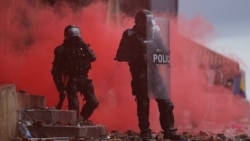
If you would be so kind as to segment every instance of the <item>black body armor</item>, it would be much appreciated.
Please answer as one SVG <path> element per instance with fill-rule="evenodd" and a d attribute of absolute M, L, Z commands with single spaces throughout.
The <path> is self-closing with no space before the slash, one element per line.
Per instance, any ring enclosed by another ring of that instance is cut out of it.
<path fill-rule="evenodd" d="M 63 44 L 57 47 L 54 52 L 55 56 L 51 73 L 52 73 L 54 81 L 58 90 L 60 94 L 65 92 L 66 90 L 67 94 L 68 102 L 69 109 L 74 109 L 77 113 L 77 115 L 81 114 L 81 115 L 85 121 L 91 116 L 93 112 L 97 107 L 99 103 L 96 97 L 94 92 L 94 88 L 92 80 L 88 78 L 88 73 L 91 68 L 91 62 L 95 61 L 96 57 L 94 53 L 91 49 L 89 45 L 83 42 L 83 41 L 80 37 L 76 36 L 76 37 L 65 38 Z M 84 96 L 84 100 L 86 100 L 81 112 L 79 113 L 79 104 L 77 94 L 79 92 Z"/>
<path fill-rule="evenodd" d="M 149 119 L 149 103 L 150 105 L 149 96 L 149 92 L 156 93 L 166 93 L 166 88 L 161 84 L 162 82 L 161 76 L 158 73 L 158 68 L 156 64 L 148 64 L 147 59 L 152 59 L 148 56 L 147 52 L 151 52 L 151 50 L 158 50 L 165 51 L 164 49 L 165 47 L 160 37 L 159 32 L 159 28 L 154 20 L 153 16 L 151 12 L 147 10 L 141 10 L 136 14 L 135 21 L 135 25 L 132 29 L 128 29 L 124 32 L 116 55 L 115 60 L 128 63 L 132 77 L 131 84 L 132 90 L 132 94 L 136 97 L 137 109 L 138 124 L 141 131 L 140 136 L 145 140 L 149 139 L 151 134 Z M 173 112 L 174 106 L 169 98 L 165 99 L 156 99 L 156 100 L 160 114 L 160 124 L 163 130 L 164 134 L 164 139 L 179 139 L 180 137 L 175 134 L 174 125 L 174 117 Z M 156 80 L 155 83 L 150 83 L 153 85 L 149 89 L 148 80 Z M 147 69 L 149 68 L 149 66 L 152 74 L 149 74 Z M 154 79 L 149 79 L 149 77 L 154 77 Z"/>

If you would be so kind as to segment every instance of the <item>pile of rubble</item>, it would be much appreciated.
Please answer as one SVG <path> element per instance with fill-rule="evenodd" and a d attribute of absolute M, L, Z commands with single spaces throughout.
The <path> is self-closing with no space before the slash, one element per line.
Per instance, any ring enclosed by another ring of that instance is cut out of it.
<path fill-rule="evenodd" d="M 22 130 L 24 130 L 19 128 L 21 132 L 20 136 L 14 138 L 12 141 L 142 141 L 142 140 L 137 132 L 130 130 L 125 131 L 127 132 L 115 131 L 108 131 L 103 134 L 99 134 L 99 136 L 77 137 L 57 137 L 53 136 L 53 133 L 45 133 L 41 136 L 36 136 L 35 133 L 31 133 L 28 128 L 26 128 L 24 133 Z M 250 141 L 250 137 L 249 133 L 250 129 L 249 130 L 247 126 L 243 126 L 240 128 L 231 127 L 220 132 L 214 132 L 196 129 L 188 132 L 184 132 L 180 133 L 183 137 L 185 141 Z M 60 121 L 59 121 L 54 124 L 49 126 L 63 127 L 68 126 L 74 126 L 83 127 L 87 125 L 79 125 L 81 124 L 76 125 L 72 125 L 71 123 Z M 161 133 L 152 132 L 152 139 L 149 140 L 152 141 L 164 141 L 163 136 L 164 135 L 160 132 Z M 33 126 L 39 127 L 46 126 L 46 122 L 40 120 L 33 123 Z M 89 125 L 94 127 L 97 125 Z"/>
<path fill-rule="evenodd" d="M 139 141 L 143 140 L 139 137 L 139 134 L 129 130 L 126 132 L 112 131 L 105 136 L 100 137 L 96 138 L 92 138 L 74 137 L 51 137 L 37 138 L 17 137 L 12 140 L 15 141 L 90 141 L 88 140 L 95 141 Z M 246 134 L 240 134 L 234 137 L 227 137 L 222 133 L 214 134 L 210 134 L 203 131 L 199 131 L 201 132 L 195 135 L 186 132 L 182 133 L 183 137 L 184 137 L 184 141 L 250 141 L 250 136 Z M 152 139 L 149 140 L 151 141 L 164 141 L 164 140 L 161 133 L 157 134 L 154 134 L 154 138 Z"/>

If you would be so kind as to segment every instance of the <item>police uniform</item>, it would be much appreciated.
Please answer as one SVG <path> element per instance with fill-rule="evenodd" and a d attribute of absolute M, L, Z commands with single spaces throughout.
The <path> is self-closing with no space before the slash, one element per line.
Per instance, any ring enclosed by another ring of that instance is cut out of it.
<path fill-rule="evenodd" d="M 164 50 L 164 45 L 159 35 L 159 29 L 154 20 L 151 12 L 147 10 L 141 10 L 136 14 L 135 21 L 135 25 L 132 29 L 128 29 L 124 31 L 115 59 L 115 60 L 128 62 L 128 63 L 132 77 L 131 84 L 132 89 L 132 93 L 136 98 L 137 108 L 138 124 L 141 131 L 140 135 L 143 139 L 147 139 L 151 138 L 151 132 L 149 120 L 149 92 L 156 93 L 166 93 L 166 89 L 161 85 L 162 81 L 157 71 L 151 71 L 155 74 L 148 75 L 148 71 L 147 69 L 149 64 L 147 62 L 147 50 L 152 49 L 158 50 L 156 49 Z M 180 136 L 175 134 L 174 123 L 174 117 L 173 112 L 174 106 L 169 98 L 160 99 L 156 99 L 156 100 L 160 114 L 160 124 L 163 130 L 165 139 L 180 139 Z M 153 83 L 154 86 L 148 88 L 148 77 L 156 77 L 153 79 L 158 79 L 161 81 L 154 81 L 157 83 Z M 158 69 L 153 64 L 151 69 Z"/>
<path fill-rule="evenodd" d="M 76 110 L 77 114 L 82 116 L 83 120 L 88 120 L 89 118 L 97 107 L 99 103 L 96 97 L 94 92 L 94 88 L 92 80 L 88 78 L 88 73 L 91 68 L 91 62 L 95 61 L 96 57 L 90 46 L 83 41 L 81 37 L 79 28 L 74 25 L 70 25 L 65 28 L 64 34 L 65 38 L 62 45 L 55 48 L 54 53 L 55 57 L 54 58 L 52 71 L 51 72 L 58 91 L 60 95 L 60 99 L 58 104 L 56 107 L 60 110 L 65 96 L 64 90 L 66 91 L 68 100 L 68 105 L 70 110 Z M 81 112 L 79 114 L 79 103 L 77 95 L 79 91 L 84 97 L 85 103 L 82 108 Z"/>

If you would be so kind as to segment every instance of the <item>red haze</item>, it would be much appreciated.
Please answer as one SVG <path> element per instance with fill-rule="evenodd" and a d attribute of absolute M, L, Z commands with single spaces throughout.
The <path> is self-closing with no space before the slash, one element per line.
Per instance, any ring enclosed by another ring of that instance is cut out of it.
<path fill-rule="evenodd" d="M 107 5 L 101 3 L 97 3 L 90 6 L 74 12 L 67 5 L 63 4 L 54 9 L 33 3 L 33 5 L 28 4 L 23 1 L 7 2 L 1 1 L 0 12 L 7 15 L 1 14 L 0 21 L 0 58 L 1 62 L 0 75 L 0 83 L 12 83 L 16 84 L 17 90 L 23 89 L 29 93 L 46 96 L 47 106 L 52 107 L 57 103 L 58 95 L 50 73 L 53 59 L 53 51 L 56 46 L 62 43 L 64 27 L 69 24 L 77 24 L 81 29 L 82 35 L 85 41 L 90 44 L 97 56 L 97 61 L 93 65 L 90 75 L 94 82 L 96 94 L 100 102 L 100 105 L 91 118 L 94 122 L 106 125 L 108 130 L 120 130 L 124 131 L 129 129 L 138 130 L 137 124 L 136 109 L 134 99 L 131 93 L 129 68 L 126 63 L 118 63 L 113 60 L 123 32 L 127 28 L 133 27 L 133 19 L 127 18 L 123 25 L 119 25 L 106 22 L 107 12 Z M 242 118 L 243 113 L 246 112 L 245 105 L 239 107 L 239 101 L 235 99 L 229 92 L 223 89 L 207 87 L 204 76 L 196 67 L 185 67 L 185 61 L 182 60 L 182 56 L 189 53 L 185 42 L 180 36 L 176 34 L 176 28 L 173 26 L 173 38 L 171 39 L 172 59 L 172 92 L 171 96 L 175 105 L 175 110 L 176 126 L 184 130 L 194 127 L 202 127 L 201 123 L 208 121 L 216 125 L 222 126 L 231 121 Z M 158 110 L 153 100 L 150 114 L 152 130 L 161 131 L 158 120 Z M 199 21 L 194 20 L 191 22 L 199 24 L 201 28 L 204 23 Z M 194 27 L 190 27 L 189 32 L 192 38 L 192 31 L 195 31 Z M 195 32 L 195 37 L 198 34 L 206 34 L 206 30 L 201 32 Z M 64 107 L 67 108 L 66 101 Z"/>

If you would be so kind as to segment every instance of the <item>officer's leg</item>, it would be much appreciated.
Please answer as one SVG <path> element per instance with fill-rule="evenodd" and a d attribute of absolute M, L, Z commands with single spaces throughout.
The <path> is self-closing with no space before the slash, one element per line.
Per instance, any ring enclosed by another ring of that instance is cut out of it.
<path fill-rule="evenodd" d="M 66 89 L 67 93 L 68 102 L 69 110 L 75 110 L 77 113 L 77 117 L 79 114 L 79 103 L 77 93 L 78 93 L 77 86 L 76 82 L 72 81 L 69 81 Z"/>
<path fill-rule="evenodd" d="M 136 96 L 137 110 L 138 124 L 141 131 L 140 136 L 144 139 L 148 139 L 151 137 L 151 133 L 149 119 L 149 110 L 150 102 L 148 97 L 146 81 L 131 80 L 133 81 L 131 82 L 133 95 L 135 95 Z"/>
<path fill-rule="evenodd" d="M 93 80 L 86 79 L 84 80 L 82 80 L 81 85 L 82 85 L 81 88 L 83 89 L 80 89 L 82 94 L 84 95 L 84 98 L 86 101 L 82 108 L 81 115 L 83 118 L 83 120 L 88 120 L 89 118 L 97 107 L 98 107 L 99 103 L 95 95 L 94 91 L 94 87 L 92 81 Z"/>
<path fill-rule="evenodd" d="M 149 102 L 149 98 L 145 98 L 137 97 L 136 96 L 137 108 L 138 124 L 141 131 L 140 136 L 143 138 L 150 138 L 151 134 L 149 119 L 149 107 L 150 103 Z"/>
<path fill-rule="evenodd" d="M 169 100 L 157 99 L 158 109 L 159 107 L 160 116 L 159 118 L 161 126 L 164 131 L 164 139 L 175 139 L 179 140 L 182 139 L 181 136 L 180 136 L 175 133 L 177 129 L 174 128 L 174 116 L 173 111 L 174 107 L 173 103 Z"/>

